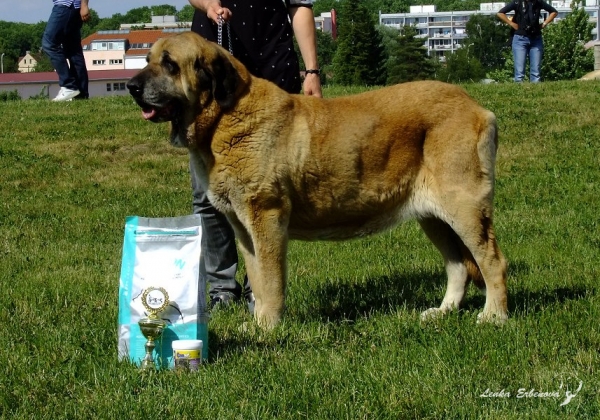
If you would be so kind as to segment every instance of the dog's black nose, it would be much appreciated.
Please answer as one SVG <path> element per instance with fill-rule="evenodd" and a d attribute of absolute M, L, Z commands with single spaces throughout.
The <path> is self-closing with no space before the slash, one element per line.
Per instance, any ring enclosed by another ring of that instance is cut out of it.
<path fill-rule="evenodd" d="M 137 77 L 133 77 L 128 81 L 127 86 L 127 87 L 129 91 L 132 96 L 137 97 L 141 96 L 141 95 L 143 91 L 143 83 Z"/>

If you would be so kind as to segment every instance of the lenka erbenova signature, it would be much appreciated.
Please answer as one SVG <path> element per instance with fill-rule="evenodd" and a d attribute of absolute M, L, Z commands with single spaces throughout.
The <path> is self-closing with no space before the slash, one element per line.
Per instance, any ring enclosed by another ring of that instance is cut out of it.
<path fill-rule="evenodd" d="M 558 390 L 554 391 L 538 391 L 533 388 L 529 390 L 520 387 L 515 395 L 517 399 L 530 398 L 561 398 L 564 393 L 560 391 L 564 388 L 564 384 L 562 380 Z M 512 395 L 510 391 L 506 391 L 504 388 L 499 391 L 491 391 L 489 387 L 479 396 L 482 398 L 510 398 Z M 567 385 L 564 394 L 565 400 L 558 406 L 564 406 L 570 403 L 573 398 L 580 392 L 583 386 L 583 381 L 580 381 L 577 390 L 571 393 Z"/>

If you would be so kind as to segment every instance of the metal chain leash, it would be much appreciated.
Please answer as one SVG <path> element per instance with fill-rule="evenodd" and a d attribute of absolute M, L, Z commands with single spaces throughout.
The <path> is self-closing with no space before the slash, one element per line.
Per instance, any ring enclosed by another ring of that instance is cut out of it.
<path fill-rule="evenodd" d="M 222 46 L 222 40 L 223 24 L 224 20 L 222 16 L 223 15 L 218 15 L 218 32 L 217 37 L 218 45 Z M 230 23 L 226 22 L 229 52 L 233 55 L 232 41 L 231 36 Z"/>

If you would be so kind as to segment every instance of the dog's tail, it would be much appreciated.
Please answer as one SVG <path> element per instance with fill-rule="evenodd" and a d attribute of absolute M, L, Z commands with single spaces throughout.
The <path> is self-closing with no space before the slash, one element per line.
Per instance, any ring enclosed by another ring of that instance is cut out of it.
<path fill-rule="evenodd" d="M 495 168 L 498 145 L 498 138 L 497 121 L 494 113 L 484 109 L 484 122 L 481 128 L 477 145 L 477 150 L 480 163 L 482 182 L 488 183 L 487 187 L 488 195 L 484 201 L 489 204 L 488 208 L 482 210 L 490 220 L 492 219 L 495 177 Z M 481 290 L 485 290 L 485 282 L 481 271 L 471 253 L 464 244 L 461 243 L 461 252 L 463 256 L 463 262 L 467 270 L 469 279 Z M 487 233 L 493 235 L 493 231 Z"/>
<path fill-rule="evenodd" d="M 487 181 L 491 183 L 491 198 L 493 201 L 493 196 L 495 176 L 495 167 L 498 144 L 498 134 L 496 117 L 494 113 L 484 110 L 486 119 L 484 124 L 480 132 L 479 139 L 477 146 L 481 169 L 484 178 L 487 178 Z"/>

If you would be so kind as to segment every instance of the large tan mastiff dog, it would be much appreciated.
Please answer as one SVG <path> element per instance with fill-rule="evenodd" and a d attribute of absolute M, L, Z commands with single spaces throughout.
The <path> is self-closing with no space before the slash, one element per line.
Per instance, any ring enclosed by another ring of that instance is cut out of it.
<path fill-rule="evenodd" d="M 427 310 L 422 316 L 441 314 L 460 306 L 470 279 L 486 289 L 486 303 L 479 319 L 502 323 L 507 317 L 506 262 L 497 244 L 492 223 L 497 130 L 494 114 L 482 108 L 459 87 L 432 81 L 408 83 L 351 96 L 328 99 L 288 94 L 272 83 L 252 76 L 245 67 L 225 50 L 193 33 L 184 33 L 157 41 L 148 56 L 148 65 L 129 81 L 128 87 L 147 120 L 158 122 L 171 121 L 171 144 L 186 146 L 202 167 L 201 181 L 213 205 L 226 215 L 234 229 L 256 300 L 255 313 L 259 324 L 269 327 L 276 325 L 283 313 L 286 288 L 286 254 L 289 240 L 341 240 L 369 235 L 387 229 L 408 218 L 416 218 L 427 235 L 443 255 L 448 279 L 447 291 L 440 307 Z"/>

